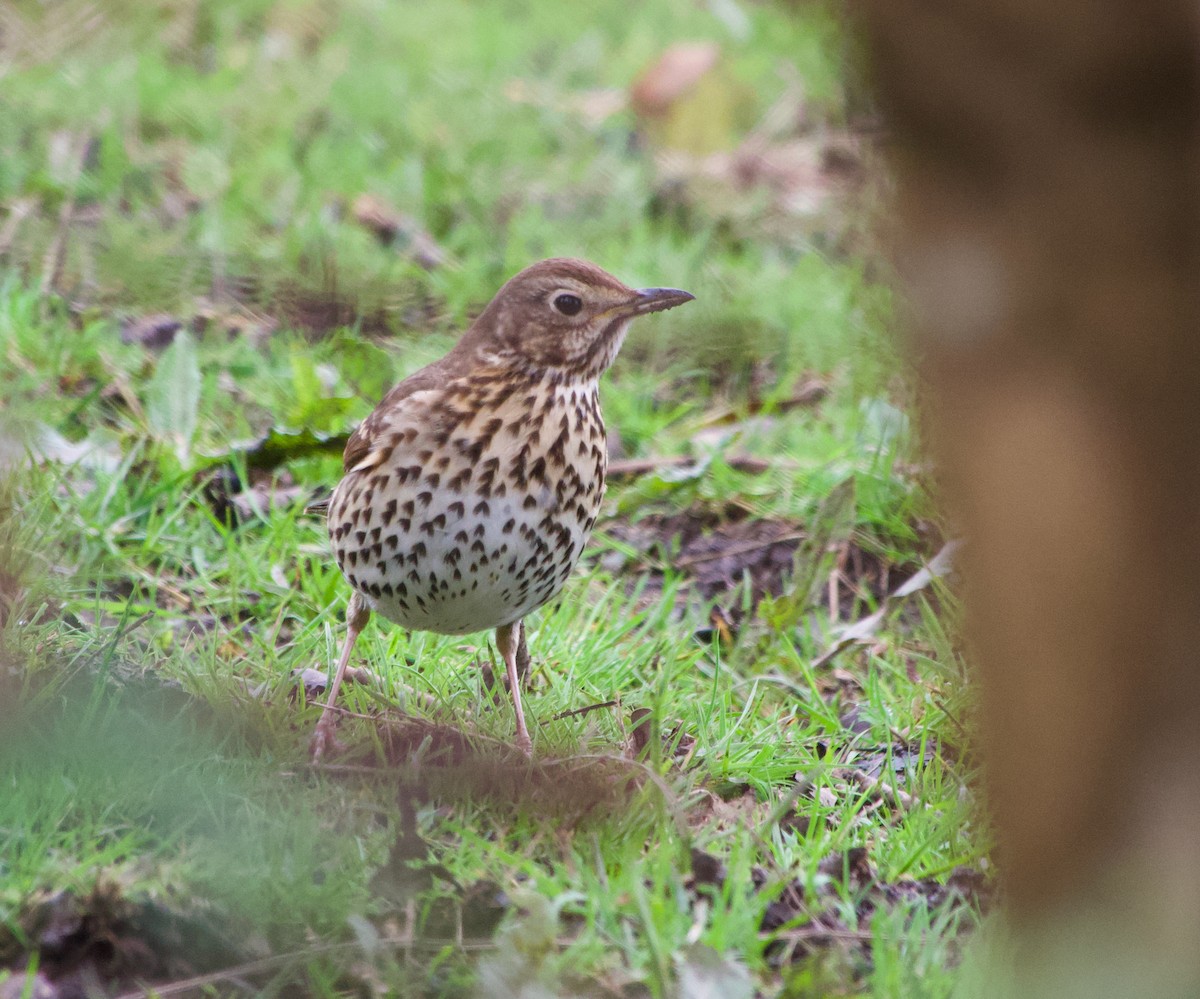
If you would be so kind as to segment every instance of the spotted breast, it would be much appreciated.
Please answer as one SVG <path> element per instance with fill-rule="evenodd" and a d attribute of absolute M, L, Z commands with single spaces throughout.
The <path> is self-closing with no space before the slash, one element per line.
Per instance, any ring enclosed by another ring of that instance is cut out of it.
<path fill-rule="evenodd" d="M 511 624 L 556 596 L 582 553 L 603 497 L 607 450 L 596 381 L 489 376 L 485 371 L 464 375 L 441 387 L 417 392 L 384 412 L 385 423 L 372 429 L 376 447 L 350 468 L 331 499 L 328 517 L 335 556 L 350 583 L 376 612 L 408 628 L 458 634 Z"/>

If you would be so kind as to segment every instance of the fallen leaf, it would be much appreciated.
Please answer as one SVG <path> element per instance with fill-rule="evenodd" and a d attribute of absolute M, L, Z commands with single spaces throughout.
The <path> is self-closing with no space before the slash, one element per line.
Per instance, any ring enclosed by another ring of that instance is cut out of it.
<path fill-rule="evenodd" d="M 150 349 L 163 349 L 170 345 L 183 326 L 183 322 L 171 314 L 152 314 L 129 319 L 122 323 L 120 335 L 122 342 L 129 344 L 137 343 Z"/>
<path fill-rule="evenodd" d="M 720 48 L 713 42 L 691 42 L 672 45 L 631 86 L 630 103 L 638 118 L 640 127 L 654 148 L 680 151 L 692 155 L 704 155 L 736 145 L 739 134 L 752 125 L 756 96 L 730 75 L 722 63 Z"/>
<path fill-rule="evenodd" d="M 0 470 L 18 466 L 31 459 L 37 463 L 50 463 L 108 472 L 114 471 L 120 466 L 121 456 L 119 446 L 111 442 L 90 438 L 78 442 L 70 441 L 55 429 L 39 423 L 27 424 L 16 420 L 0 419 Z"/>
<path fill-rule="evenodd" d="M 291 460 L 322 455 L 341 457 L 349 435 L 345 433 L 325 434 L 306 429 L 296 431 L 279 428 L 274 428 L 262 437 L 255 440 L 236 443 L 224 455 L 212 454 L 207 456 L 215 459 L 235 455 L 242 457 L 250 469 L 274 469 Z"/>
<path fill-rule="evenodd" d="M 843 650 L 851 645 L 869 640 L 874 637 L 880 626 L 898 602 L 927 587 L 935 580 L 952 572 L 954 555 L 962 543 L 958 540 L 949 540 L 927 565 L 883 599 L 875 612 L 836 630 L 833 643 L 812 662 L 812 668 L 817 669 L 825 665 Z"/>
<path fill-rule="evenodd" d="M 188 467 L 191 462 L 191 447 L 197 427 L 201 382 L 201 376 L 194 340 L 188 331 L 181 331 L 159 359 L 153 376 L 147 389 L 146 412 L 150 429 L 160 438 L 172 442 L 181 465 Z"/>
<path fill-rule="evenodd" d="M 754 994 L 754 984 L 746 967 L 735 956 L 718 954 L 713 948 L 698 944 L 694 944 L 684 949 L 679 960 L 676 994 L 679 999 L 750 999 Z"/>
<path fill-rule="evenodd" d="M 720 60 L 720 47 L 715 43 L 709 42 L 678 43 L 668 48 L 633 84 L 630 94 L 632 105 L 638 114 L 646 116 L 661 116 L 667 114 L 674 104 L 694 89 L 705 75 L 714 70 Z"/>
<path fill-rule="evenodd" d="M 382 242 L 411 257 L 418 265 L 427 270 L 432 270 L 446 263 L 447 257 L 434 238 L 411 217 L 395 209 L 376 196 L 365 193 L 358 196 L 353 203 L 352 212 L 356 221 L 369 230 Z"/>

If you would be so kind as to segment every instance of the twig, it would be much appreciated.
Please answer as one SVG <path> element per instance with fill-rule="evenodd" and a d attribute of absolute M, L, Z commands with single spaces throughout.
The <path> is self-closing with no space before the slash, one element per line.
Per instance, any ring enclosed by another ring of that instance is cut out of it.
<path fill-rule="evenodd" d="M 917 803 L 915 798 L 890 784 L 868 774 L 864 771 L 856 768 L 848 776 L 865 791 L 878 793 L 882 798 L 890 799 L 896 806 L 906 810 L 913 808 Z"/>
<path fill-rule="evenodd" d="M 825 939 L 870 943 L 875 939 L 875 934 L 870 930 L 858 930 L 825 928 L 818 925 L 808 925 L 779 933 L 768 933 L 773 939 L 791 942 Z"/>
<path fill-rule="evenodd" d="M 15 240 L 18 229 L 23 222 L 36 208 L 38 204 L 38 199 L 33 197 L 17 198 L 9 207 L 9 214 L 2 229 L 0 229 L 0 259 L 5 258 L 10 251 Z"/>
<path fill-rule="evenodd" d="M 772 414 L 784 413 L 794 409 L 815 405 L 823 400 L 828 394 L 829 388 L 824 382 L 817 379 L 809 379 L 797 387 L 792 396 L 775 400 L 767 404 L 760 402 L 752 402 L 748 409 L 748 415 L 752 417 L 768 411 Z M 698 429 L 732 425 L 741 422 L 739 412 L 731 408 L 727 408 L 706 414 L 698 423 Z"/>
<path fill-rule="evenodd" d="M 954 555 L 961 543 L 958 539 L 947 542 L 931 560 L 908 580 L 884 596 L 874 612 L 840 629 L 840 635 L 825 651 L 811 662 L 810 669 L 816 670 L 826 665 L 846 648 L 874 637 L 887 615 L 908 597 L 926 587 L 935 579 L 946 575 L 952 568 Z"/>
<path fill-rule="evenodd" d="M 794 541 L 804 540 L 805 536 L 804 532 L 789 532 L 780 536 L 760 541 L 746 542 L 740 545 L 733 545 L 716 552 L 699 554 L 674 560 L 670 565 L 675 568 L 694 565 L 726 557 L 730 557 L 768 548 L 778 544 Z"/>
<path fill-rule="evenodd" d="M 44 257 L 42 282 L 40 291 L 43 296 L 57 292 L 65 261 L 68 236 L 78 193 L 79 181 L 84 171 L 87 159 L 92 147 L 91 136 L 81 134 L 77 138 L 72 157 L 74 164 L 69 191 L 60 208 L 55 235 Z"/>
<path fill-rule="evenodd" d="M 158 997 L 180 995 L 208 985 L 252 975 L 257 975 L 283 968 L 294 962 L 361 949 L 361 945 L 356 941 L 319 944 L 305 950 L 293 951 L 250 961 L 224 969 L 166 984 L 120 993 L 115 999 L 148 999 L 152 996 Z M 483 951 L 495 949 L 495 944 L 490 940 L 457 941 L 451 938 L 425 938 L 411 939 L 408 931 L 400 934 L 386 936 L 379 939 L 378 946 L 401 946 L 406 948 L 437 952 L 450 945 L 455 945 L 466 951 Z"/>
<path fill-rule="evenodd" d="M 640 476 L 671 468 L 681 468 L 698 464 L 698 460 L 688 456 L 651 456 L 646 458 L 624 459 L 611 462 L 607 469 L 607 478 L 612 479 Z M 722 460 L 735 470 L 750 474 L 762 474 L 773 468 L 789 468 L 794 466 L 790 463 L 773 461 L 748 455 L 725 455 Z"/>
<path fill-rule="evenodd" d="M 613 699 L 602 702 L 596 703 L 579 708 L 561 712 L 553 716 L 551 720 L 560 720 L 588 713 L 617 705 L 618 701 Z"/>

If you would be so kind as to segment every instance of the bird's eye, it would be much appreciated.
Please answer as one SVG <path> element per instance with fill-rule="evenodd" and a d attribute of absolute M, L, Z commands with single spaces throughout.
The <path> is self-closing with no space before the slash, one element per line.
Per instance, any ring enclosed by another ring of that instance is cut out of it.
<path fill-rule="evenodd" d="M 556 296 L 553 302 L 554 307 L 561 313 L 567 316 L 573 316 L 579 313 L 583 305 L 582 301 L 578 296 L 570 294 L 561 294 Z"/>

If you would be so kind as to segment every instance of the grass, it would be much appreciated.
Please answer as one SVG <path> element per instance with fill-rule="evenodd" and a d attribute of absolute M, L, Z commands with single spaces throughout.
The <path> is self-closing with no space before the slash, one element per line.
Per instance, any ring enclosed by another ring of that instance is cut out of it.
<path fill-rule="evenodd" d="M 92 969 L 117 988 L 240 966 L 258 991 L 332 995 L 374 987 L 405 995 L 752 995 L 947 996 L 955 986 L 962 946 L 980 920 L 976 899 L 944 888 L 958 867 L 978 867 L 989 843 L 973 812 L 962 731 L 971 711 L 954 642 L 954 598 L 939 583 L 892 608 L 873 640 L 825 659 L 839 627 L 877 609 L 883 575 L 902 580 L 937 550 L 910 424 L 904 372 L 888 342 L 889 300 L 839 222 L 824 216 L 784 226 L 753 190 L 726 215 L 665 185 L 632 111 L 596 119 L 572 110 L 582 96 L 623 89 L 671 41 L 718 41 L 729 108 L 712 107 L 710 137 L 733 144 L 803 90 L 805 115 L 832 130 L 845 118 L 838 24 L 822 5 L 593 4 L 587 16 L 551 6 L 244 0 L 228 4 L 14 5 L 0 54 L 6 97 L 0 200 L 9 210 L 0 298 L 0 668 L 0 966 L 62 978 Z M 338 479 L 338 449 L 292 445 L 266 462 L 255 444 L 271 433 L 341 434 L 364 416 L 390 384 L 436 357 L 508 274 L 548 254 L 589 256 L 633 283 L 685 286 L 698 302 L 639 325 L 603 388 L 604 409 L 626 457 L 693 455 L 699 463 L 614 482 L 585 568 L 529 624 L 535 671 L 526 704 L 539 756 L 531 768 L 505 757 L 512 711 L 482 686 L 489 636 L 443 637 L 372 624 L 356 652 L 378 681 L 346 690 L 351 767 L 310 770 L 305 747 L 315 719 L 291 674 L 335 660 L 347 588 L 303 499 Z M 717 627 L 669 552 L 632 546 L 623 527 L 681 513 L 733 523 L 780 520 L 806 537 L 766 601 L 754 600 L 743 561 L 716 600 L 733 618 Z M 350 206 L 364 192 L 401 208 L 437 241 L 449 262 L 428 271 L 356 224 Z M 164 311 L 187 327 L 164 350 L 121 338 L 135 320 Z M 826 393 L 816 405 L 789 406 L 798 381 L 817 377 Z M 840 558 L 845 582 L 831 622 L 827 583 Z M 261 501 L 230 516 L 229 497 L 253 485 Z M 766 457 L 766 472 L 739 471 L 731 455 Z M 629 750 L 637 731 L 650 737 L 641 759 Z"/>

